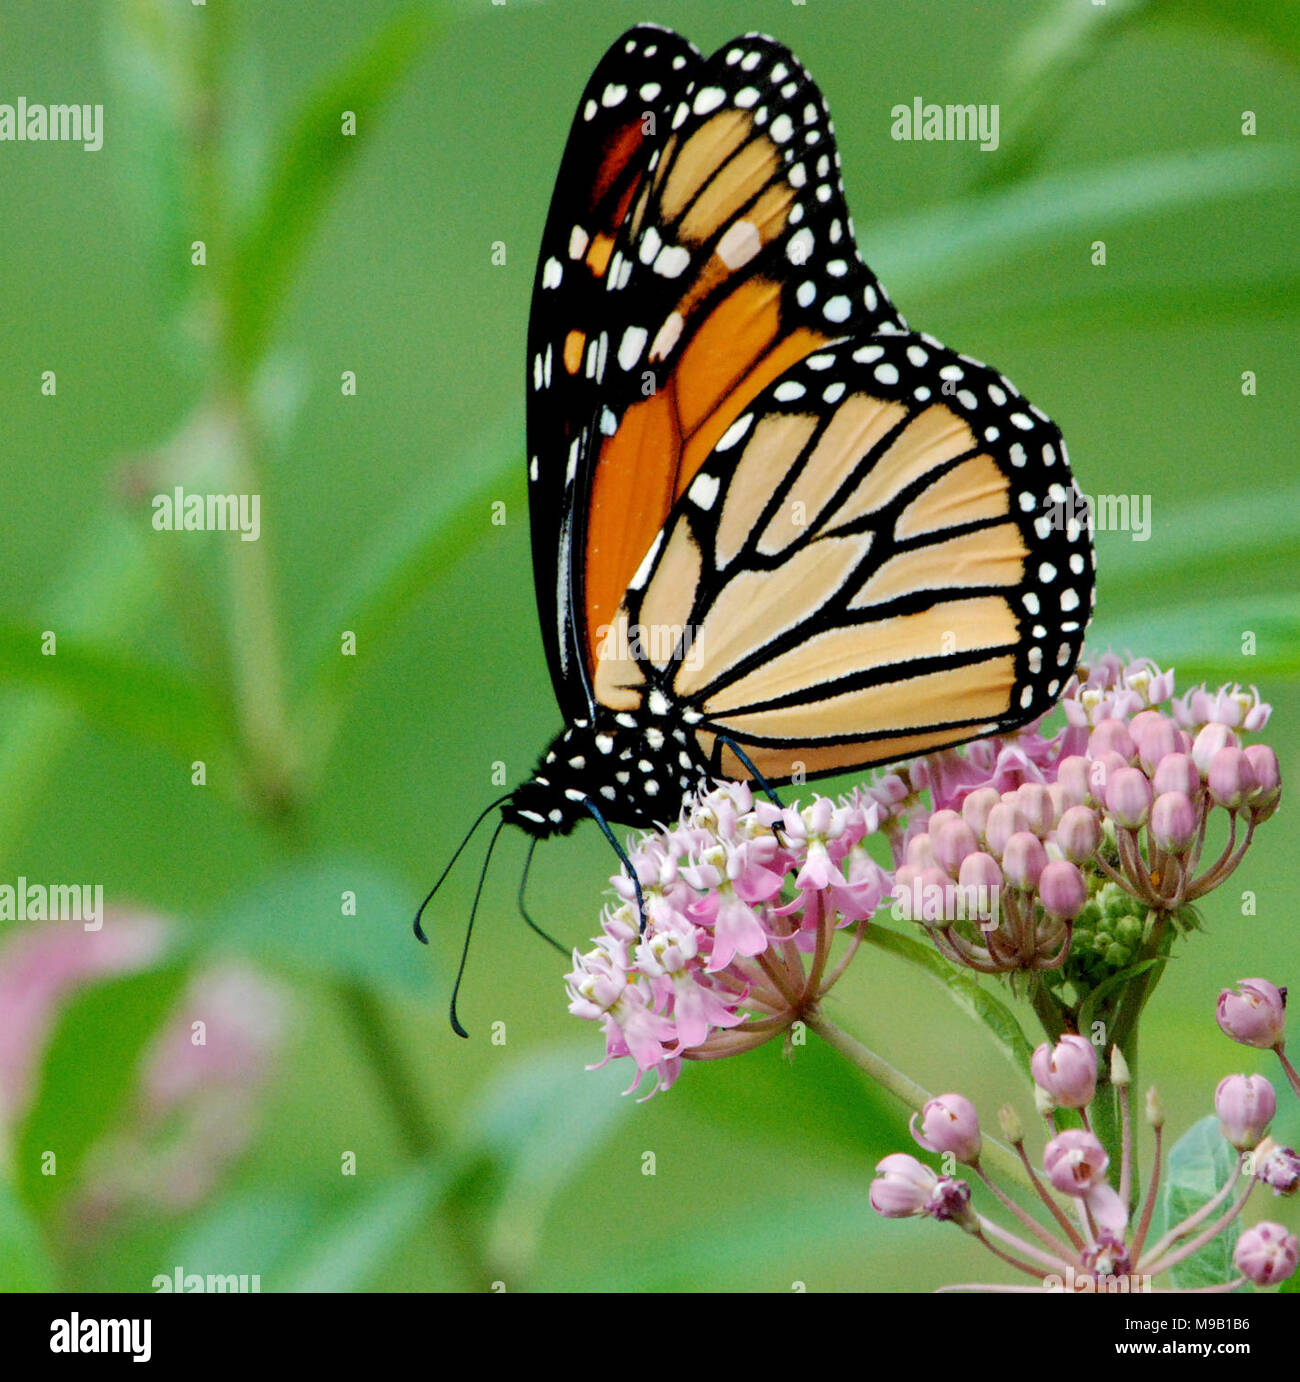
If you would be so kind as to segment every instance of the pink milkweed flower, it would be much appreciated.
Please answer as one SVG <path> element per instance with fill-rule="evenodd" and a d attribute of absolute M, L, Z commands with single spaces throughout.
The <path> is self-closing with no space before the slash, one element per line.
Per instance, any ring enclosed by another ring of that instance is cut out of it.
<path fill-rule="evenodd" d="M 949 1177 L 941 1177 L 915 1158 L 907 1154 L 895 1153 L 884 1157 L 876 1166 L 877 1177 L 871 1184 L 869 1198 L 874 1210 L 885 1218 L 904 1218 L 924 1215 L 942 1221 L 953 1221 L 971 1231 L 979 1225 L 970 1203 L 970 1187 L 966 1182 Z"/>
<path fill-rule="evenodd" d="M 1043 1167 L 1052 1185 L 1061 1192 L 1073 1196 L 1083 1197 L 1104 1184 L 1109 1158 L 1101 1143 L 1093 1134 L 1081 1129 L 1068 1129 L 1051 1140 L 1044 1150 Z"/>
<path fill-rule="evenodd" d="M 87 932 L 78 923 L 38 923 L 8 932 L 0 946 L 0 1080 L 0 1121 L 18 1121 L 27 1106 L 37 1065 L 63 1004 L 79 990 L 100 980 L 149 968 L 160 959 L 166 944 L 166 922 L 154 916 L 110 914 L 99 931 Z"/>
<path fill-rule="evenodd" d="M 1238 992 L 1226 989 L 1220 992 L 1216 1009 L 1218 1025 L 1225 1034 L 1239 1043 L 1259 1049 L 1276 1049 L 1284 1043 L 1286 989 L 1280 989 L 1267 980 L 1256 978 L 1238 981 Z"/>
<path fill-rule="evenodd" d="M 1225 684 L 1212 693 L 1203 684 L 1173 702 L 1172 709 L 1176 721 L 1182 728 L 1195 731 L 1210 723 L 1253 732 L 1266 727 L 1273 707 L 1261 700 L 1257 686 L 1246 690 L 1235 684 Z"/>
<path fill-rule="evenodd" d="M 816 797 L 802 810 L 755 801 L 743 784 L 721 784 L 686 803 L 676 824 L 646 835 L 630 849 L 629 860 L 642 887 L 646 928 L 641 936 L 633 882 L 623 875 L 612 881 L 623 903 L 603 913 L 601 934 L 586 954 L 576 953 L 567 979 L 571 1013 L 600 1024 L 607 1044 L 604 1062 L 628 1056 L 637 1067 L 636 1088 L 642 1075 L 654 1070 L 661 1090 L 677 1077 L 682 1059 L 713 1059 L 747 1050 L 781 1034 L 810 1013 L 840 975 L 860 936 L 855 932 L 848 953 L 834 968 L 827 963 L 835 930 L 862 924 L 876 911 L 890 881 L 861 845 L 864 838 L 893 819 L 888 808 L 864 791 L 838 802 Z"/>
<path fill-rule="evenodd" d="M 894 1153 L 883 1158 L 876 1166 L 876 1179 L 872 1182 L 869 1193 L 870 1201 L 876 1212 L 887 1218 L 909 1217 L 924 1214 L 939 1183 L 939 1177 L 923 1163 L 908 1154 Z"/>
<path fill-rule="evenodd" d="M 82 1228 L 92 1227 L 108 1216 L 134 1210 L 187 1211 L 202 1200 L 249 1145 L 257 1129 L 263 1092 L 274 1070 L 291 1008 L 283 989 L 247 967 L 232 963 L 196 973 L 172 1021 L 164 1028 L 146 1056 L 132 1122 L 91 1149 L 83 1178 L 87 1188 L 80 1196 L 73 1216 Z"/>
<path fill-rule="evenodd" d="M 1293 1274 L 1300 1259 L 1300 1241 L 1281 1224 L 1266 1221 L 1255 1225 L 1243 1232 L 1234 1249 L 1233 1260 L 1235 1266 L 1252 1284 L 1263 1287 L 1275 1285 Z"/>
<path fill-rule="evenodd" d="M 1273 1188 L 1275 1194 L 1288 1196 L 1294 1193 L 1300 1185 L 1300 1156 L 1291 1148 L 1280 1145 L 1272 1137 L 1264 1137 L 1254 1148 L 1255 1179 Z"/>
<path fill-rule="evenodd" d="M 1264 1135 L 1276 1112 L 1276 1097 L 1272 1084 L 1261 1075 L 1246 1076 L 1238 1074 L 1225 1077 L 1216 1089 L 1215 1108 L 1225 1140 L 1239 1150 L 1248 1150 L 1255 1147 Z"/>
<path fill-rule="evenodd" d="M 1065 1034 L 1055 1046 L 1045 1042 L 1037 1047 L 1032 1056 L 1031 1069 L 1035 1083 L 1049 1095 L 1056 1106 L 1064 1108 L 1085 1108 L 1094 1098 L 1098 1068 L 1097 1053 L 1089 1039 L 1077 1034 Z"/>
<path fill-rule="evenodd" d="M 951 1093 L 936 1097 L 926 1103 L 920 1113 L 921 1127 L 917 1127 L 917 1114 L 913 1115 L 909 1125 L 914 1138 L 920 1146 L 934 1153 L 951 1153 L 958 1161 L 974 1165 L 979 1161 L 981 1138 L 978 1116 L 973 1104 L 961 1094 Z"/>

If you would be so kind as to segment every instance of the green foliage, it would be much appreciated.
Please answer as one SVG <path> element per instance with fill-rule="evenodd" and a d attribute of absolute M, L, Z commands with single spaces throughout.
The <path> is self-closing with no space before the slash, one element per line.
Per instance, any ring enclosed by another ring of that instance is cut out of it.
<path fill-rule="evenodd" d="M 1238 1156 L 1223 1136 L 1216 1117 L 1210 1115 L 1194 1125 L 1171 1147 L 1163 1181 L 1160 1204 L 1161 1222 L 1153 1234 L 1153 1240 L 1200 1209 L 1221 1190 L 1231 1176 Z M 1222 1283 L 1237 1275 L 1232 1260 L 1233 1249 L 1240 1234 L 1240 1223 L 1235 1220 L 1229 1227 L 1176 1266 L 1171 1273 L 1174 1284 L 1181 1289 L 1195 1289 Z M 1225 1212 L 1222 1204 L 1216 1213 Z"/>
<path fill-rule="evenodd" d="M 90 1147 L 126 1115 L 137 1091 L 138 1063 L 178 996 L 189 974 L 186 964 L 172 963 L 154 970 L 106 981 L 88 989 L 69 1002 L 45 1051 L 39 1092 L 16 1138 L 15 1171 L 19 1194 L 39 1216 L 46 1217 L 79 1188 L 79 1170 Z M 52 1152 L 52 1168 L 44 1158 Z"/>

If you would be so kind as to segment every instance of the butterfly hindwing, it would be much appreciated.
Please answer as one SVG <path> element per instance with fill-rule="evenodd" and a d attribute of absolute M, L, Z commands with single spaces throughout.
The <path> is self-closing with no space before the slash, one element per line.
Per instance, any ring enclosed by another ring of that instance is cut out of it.
<path fill-rule="evenodd" d="M 540 622 L 557 698 L 567 717 L 588 706 L 583 667 L 575 654 L 571 558 L 586 506 L 587 451 L 592 442 L 601 390 L 597 356 L 616 307 L 606 289 L 616 242 L 657 141 L 656 130 L 667 123 L 700 58 L 693 46 L 674 32 L 643 24 L 624 33 L 600 61 L 579 102 L 556 182 L 541 245 L 531 307 L 528 340 L 527 419 L 532 546 Z"/>
<path fill-rule="evenodd" d="M 699 470 L 625 597 L 597 673 L 597 691 L 627 704 L 659 689 L 678 705 L 704 756 L 725 776 L 745 775 L 743 766 L 719 738 L 734 740 L 772 782 L 894 760 L 1027 723 L 1048 710 L 1076 663 L 1093 596 L 1092 554 L 1058 429 L 996 372 L 922 335 L 893 333 L 831 345 L 794 365 L 740 416 Z"/>

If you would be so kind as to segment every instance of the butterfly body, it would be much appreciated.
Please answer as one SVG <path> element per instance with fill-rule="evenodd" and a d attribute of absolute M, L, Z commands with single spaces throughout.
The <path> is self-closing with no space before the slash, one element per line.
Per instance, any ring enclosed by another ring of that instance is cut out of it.
<path fill-rule="evenodd" d="M 592 718 L 573 722 L 554 739 L 531 778 L 516 789 L 503 809 L 503 817 L 537 839 L 567 834 L 582 820 L 590 819 L 588 800 L 610 818 L 624 825 L 642 828 L 674 815 L 681 798 L 710 780 L 710 768 L 679 721 L 679 713 L 666 698 L 652 697 L 657 714 L 648 707 L 643 713 L 611 712 L 599 707 Z"/>

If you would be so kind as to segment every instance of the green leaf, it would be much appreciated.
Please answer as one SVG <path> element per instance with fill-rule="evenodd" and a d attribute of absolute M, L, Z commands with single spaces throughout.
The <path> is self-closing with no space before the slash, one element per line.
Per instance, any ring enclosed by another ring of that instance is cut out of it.
<path fill-rule="evenodd" d="M 377 127 L 380 108 L 432 34 L 428 10 L 414 7 L 398 14 L 365 50 L 349 58 L 334 75 L 305 105 L 285 144 L 276 157 L 261 210 L 239 241 L 230 289 L 230 337 L 237 362 L 249 371 L 264 354 L 274 320 L 333 186 Z M 343 136 L 339 122 L 345 109 L 357 113 L 357 133 Z"/>
<path fill-rule="evenodd" d="M 1077 1027 L 1080 1032 L 1087 1034 L 1100 1004 L 1111 994 L 1125 985 L 1131 980 L 1161 961 L 1157 958 L 1151 958 L 1120 970 L 1092 989 L 1079 1008 L 1077 1019 Z"/>
<path fill-rule="evenodd" d="M 866 928 L 865 940 L 918 966 L 938 981 L 960 1009 L 983 1022 L 996 1039 L 1000 1048 L 1017 1070 L 1028 1076 L 1033 1050 L 1013 1012 L 999 999 L 982 987 L 974 974 L 953 965 L 928 944 L 878 925 Z"/>
<path fill-rule="evenodd" d="M 389 992 L 428 997 L 437 968 L 430 949 L 419 944 L 412 934 L 411 921 L 418 898 L 370 864 L 314 858 L 267 875 L 222 909 L 206 933 L 210 942 L 274 964 L 299 976 L 308 971 L 327 979 L 346 977 Z M 354 894 L 356 915 L 344 915 L 344 894 Z"/>
<path fill-rule="evenodd" d="M 48 1292 L 56 1289 L 57 1269 L 38 1227 L 14 1194 L 13 1187 L 6 1181 L 0 1178 L 0 1293 Z"/>
<path fill-rule="evenodd" d="M 79 1170 L 89 1148 L 116 1124 L 137 1089 L 138 1064 L 145 1049 L 175 1005 L 190 971 L 186 963 L 174 962 L 150 971 L 104 981 L 78 994 L 64 1010 L 46 1052 L 38 1095 L 18 1134 L 15 1167 L 21 1197 L 41 1217 L 77 1186 Z M 43 1174 L 42 1159 L 47 1152 L 55 1154 L 55 1174 Z"/>
<path fill-rule="evenodd" d="M 571 1047 L 530 1058 L 495 1081 L 465 1124 L 477 1131 L 463 1150 L 488 1154 L 497 1167 L 500 1192 L 493 1207 L 487 1236 L 488 1258 L 497 1270 L 512 1277 L 522 1277 L 533 1262 L 550 1204 L 567 1183 L 579 1174 L 631 1103 L 619 1096 L 628 1072 L 622 1069 L 586 1070 L 580 1052 Z"/>
<path fill-rule="evenodd" d="M 1300 7 L 1293 5 L 1242 5 L 1236 0 L 1112 0 L 1103 7 L 1063 0 L 1039 22 L 1032 25 L 1009 47 L 1006 65 L 1007 92 L 1002 108 L 1013 113 L 1002 128 L 1000 159 L 981 161 L 979 184 L 988 188 L 1020 178 L 1039 162 L 1069 113 L 1072 96 L 1089 76 L 1089 71 L 1118 40 L 1141 29 L 1155 34 L 1182 31 L 1219 40 L 1228 36 L 1295 64 L 1300 61 Z"/>
<path fill-rule="evenodd" d="M 1193 503 L 1173 504 L 1159 513 L 1160 530 L 1171 535 L 1195 534 L 1194 542 L 1176 541 L 1168 543 L 1118 539 L 1107 544 L 1103 564 L 1105 602 L 1149 605 L 1153 581 L 1189 581 L 1194 575 L 1198 591 L 1239 585 L 1243 569 L 1257 564 L 1265 554 L 1292 555 L 1295 537 L 1295 513 L 1300 512 L 1300 484 L 1271 488 L 1265 503 L 1257 493 L 1219 493 Z"/>
<path fill-rule="evenodd" d="M 356 632 L 359 647 L 370 661 L 399 628 L 404 617 L 486 532 L 491 501 L 502 499 L 512 508 L 524 502 L 523 467 L 512 446 L 515 418 L 501 416 L 484 433 L 469 452 L 437 466 L 426 495 L 405 507 L 346 576 L 339 597 L 330 604 L 307 642 L 310 690 L 303 717 L 303 732 L 320 742 L 341 711 L 341 703 L 356 678 L 356 660 L 339 656 L 339 632 L 346 628 Z"/>
<path fill-rule="evenodd" d="M 227 711 L 200 687 L 169 668 L 139 660 L 117 648 L 61 634 L 55 655 L 43 655 L 41 628 L 0 621 L 0 680 L 24 685 L 70 702 L 89 722 L 102 729 L 162 745 L 181 755 L 186 762 L 199 755 L 210 763 L 219 760 L 231 743 L 233 730 Z"/>
<path fill-rule="evenodd" d="M 319 1198 L 306 1191 L 277 1187 L 263 1187 L 253 1190 L 232 1192 L 200 1209 L 180 1230 L 167 1255 L 159 1260 L 159 1271 L 171 1275 L 179 1265 L 185 1274 L 260 1275 L 262 1290 L 274 1290 L 279 1266 L 312 1235 L 323 1214 Z"/>
<path fill-rule="evenodd" d="M 651 1224 L 636 1235 L 635 1250 L 629 1250 L 626 1240 L 606 1240 L 604 1235 L 594 1235 L 590 1253 L 571 1264 L 558 1263 L 559 1280 L 548 1280 L 546 1289 L 563 1292 L 612 1292 L 791 1291 L 798 1280 L 810 1291 L 890 1289 L 889 1259 L 873 1242 L 879 1222 L 868 1200 L 869 1175 L 829 1180 L 814 1173 L 814 1184 L 791 1167 L 790 1176 L 801 1181 L 798 1193 L 778 1194 L 770 1187 L 750 1204 L 730 1213 L 722 1226 L 714 1217 L 701 1212 L 686 1224 L 664 1228 Z M 871 1272 L 871 1280 L 847 1282 L 826 1263 L 842 1263 L 846 1258 Z"/>
<path fill-rule="evenodd" d="M 1241 666 L 1243 631 L 1255 634 L 1255 654 L 1249 658 L 1249 675 L 1263 683 L 1267 677 L 1300 677 L 1300 611 L 1293 596 L 1253 596 L 1246 606 L 1240 595 L 1214 600 L 1190 601 L 1175 607 L 1161 606 L 1156 615 L 1099 615 L 1089 633 L 1091 647 L 1107 647 L 1152 658 L 1160 665 L 1178 667 L 1184 688 L 1190 678 L 1201 676 L 1215 679 L 1226 664 Z"/>
<path fill-rule="evenodd" d="M 995 191 L 968 196 L 901 220 L 874 226 L 871 239 L 882 247 L 880 262 L 897 297 L 936 295 L 958 281 L 972 279 L 990 264 L 1011 262 L 1028 250 L 1092 229 L 1101 221 L 1111 227 L 1160 212 L 1223 199 L 1242 198 L 1300 183 L 1300 154 L 1294 146 L 1245 143 L 1249 145 L 1195 152 L 1173 152 L 1146 156 L 1088 171 L 1048 174 Z"/>
<path fill-rule="evenodd" d="M 307 1293 L 348 1292 L 363 1289 L 415 1230 L 442 1187 L 445 1177 L 434 1167 L 419 1164 L 358 1196 L 357 1203 L 314 1227 L 309 1239 L 274 1273 L 274 1290 Z"/>
<path fill-rule="evenodd" d="M 143 256 L 153 294 L 167 310 L 174 311 L 196 280 L 180 247 L 189 242 L 184 230 L 194 223 L 193 188 L 187 185 L 188 115 L 197 78 L 194 38 L 198 27 L 184 10 L 166 0 L 121 0 L 103 11 L 105 59 L 104 72 L 111 86 L 115 116 L 113 142 L 115 169 L 119 170 L 122 214 L 146 246 Z"/>
<path fill-rule="evenodd" d="M 1237 1162 L 1237 1155 L 1223 1136 L 1216 1117 L 1211 1115 L 1194 1124 L 1170 1150 L 1161 1196 L 1161 1229 L 1152 1238 L 1157 1238 L 1198 1210 L 1226 1184 Z M 1239 1220 L 1234 1219 L 1225 1230 L 1172 1270 L 1173 1284 L 1180 1289 L 1192 1289 L 1224 1283 L 1236 1275 L 1231 1254 L 1241 1231 Z M 1223 1212 L 1227 1205 L 1226 1201 L 1215 1214 Z"/>

